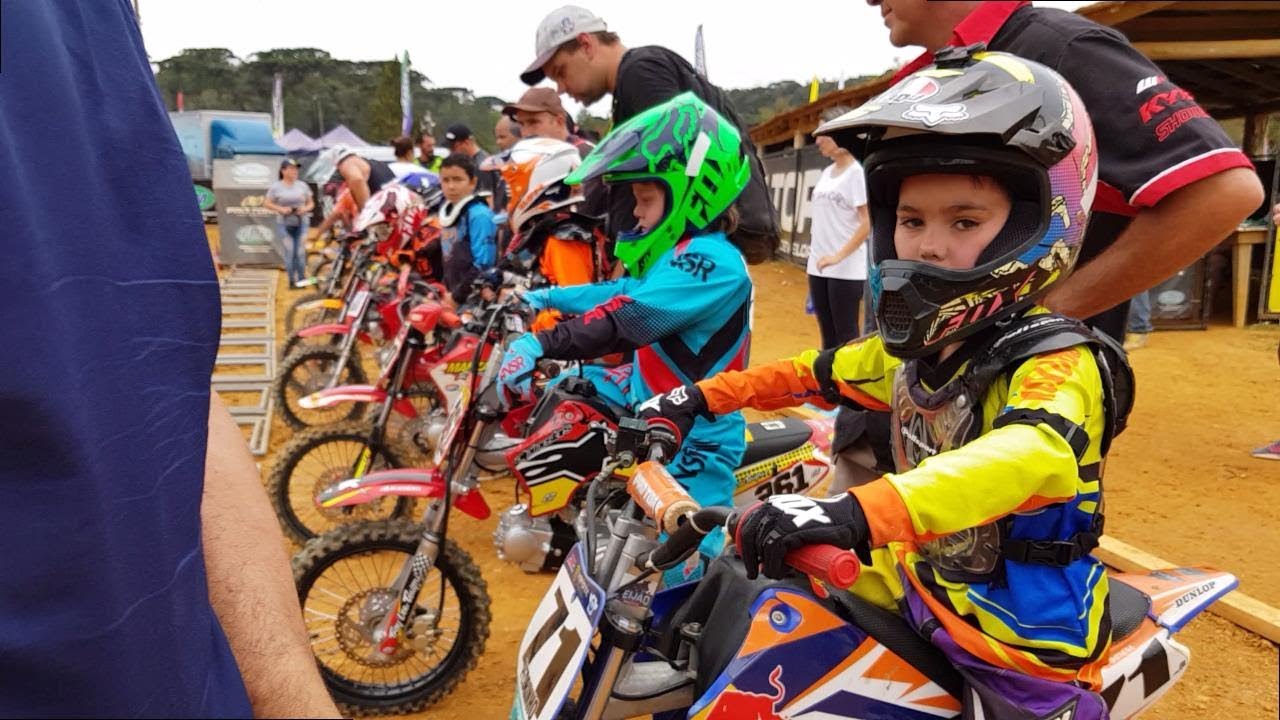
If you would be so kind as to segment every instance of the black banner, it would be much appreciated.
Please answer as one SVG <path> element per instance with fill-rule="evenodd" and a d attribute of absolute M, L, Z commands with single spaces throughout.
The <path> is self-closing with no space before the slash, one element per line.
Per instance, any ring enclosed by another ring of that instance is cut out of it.
<path fill-rule="evenodd" d="M 781 232 L 780 254 L 791 262 L 803 266 L 807 264 L 810 239 L 811 210 L 809 205 L 813 190 L 824 168 L 831 162 L 820 155 L 815 145 L 810 145 L 798 150 L 790 149 L 770 154 L 762 157 L 768 185 L 772 193 L 773 202 L 779 214 L 779 225 Z"/>

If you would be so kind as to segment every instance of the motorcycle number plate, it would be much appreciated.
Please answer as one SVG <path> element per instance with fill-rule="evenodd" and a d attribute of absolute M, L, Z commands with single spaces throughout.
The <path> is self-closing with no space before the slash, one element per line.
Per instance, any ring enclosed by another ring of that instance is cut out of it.
<path fill-rule="evenodd" d="M 380 371 L 380 381 L 387 378 L 395 363 L 399 356 L 408 333 L 408 326 L 406 325 L 398 332 L 393 344 L 383 350 L 384 355 L 381 356 Z"/>
<path fill-rule="evenodd" d="M 463 420 L 464 410 L 469 392 L 469 387 L 463 386 L 451 405 L 448 412 L 445 430 L 442 434 L 439 442 L 433 453 L 433 462 L 438 467 L 442 464 L 456 437 Z"/>
<path fill-rule="evenodd" d="M 545 720 L 557 717 L 578 678 L 603 610 L 605 598 L 605 591 L 586 574 L 580 545 L 574 545 L 555 579 L 534 614 L 523 638 L 517 658 L 516 694 L 511 718 L 521 720 Z"/>
<path fill-rule="evenodd" d="M 364 310 L 368 302 L 370 295 L 369 290 L 361 290 L 356 293 L 347 309 L 346 317 L 353 318 L 361 314 Z"/>

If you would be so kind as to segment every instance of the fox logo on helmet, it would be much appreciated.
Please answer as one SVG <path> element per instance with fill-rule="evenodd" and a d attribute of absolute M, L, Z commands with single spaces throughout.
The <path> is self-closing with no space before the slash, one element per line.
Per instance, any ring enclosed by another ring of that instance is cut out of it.
<path fill-rule="evenodd" d="M 926 103 L 915 103 L 906 111 L 902 115 L 903 119 L 919 121 L 929 127 L 934 127 L 941 124 L 950 124 L 969 119 L 967 108 L 963 103 L 934 104 Z"/>

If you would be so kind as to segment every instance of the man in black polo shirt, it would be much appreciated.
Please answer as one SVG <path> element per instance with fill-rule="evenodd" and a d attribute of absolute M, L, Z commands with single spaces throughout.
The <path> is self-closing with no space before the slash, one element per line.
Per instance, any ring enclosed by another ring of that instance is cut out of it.
<path fill-rule="evenodd" d="M 1169 81 L 1158 67 L 1131 46 L 1121 33 L 1060 9 L 1033 7 L 1030 2 L 928 2 L 924 0 L 866 0 L 879 9 L 894 46 L 922 46 L 930 50 L 899 70 L 897 80 L 932 62 L 932 50 L 984 42 L 989 48 L 1025 57 L 1055 69 L 1075 87 L 1089 110 L 1099 143 L 1099 182 L 1090 225 L 1075 274 L 1047 295 L 1044 304 L 1056 311 L 1082 319 L 1118 339 L 1123 339 L 1129 298 L 1158 284 L 1194 262 L 1231 233 L 1263 200 L 1263 189 L 1249 161 L 1189 94 Z"/>
<path fill-rule="evenodd" d="M 585 8 L 566 5 L 545 16 L 536 33 L 536 57 L 520 76 L 525 83 L 533 86 L 547 77 L 556 83 L 558 93 L 567 94 L 587 106 L 609 93 L 613 94 L 612 119 L 614 127 L 646 109 L 690 90 L 696 94 L 740 129 L 745 147 L 752 160 L 752 178 L 736 205 L 740 216 L 737 230 L 729 236 L 750 262 L 766 261 L 777 247 L 779 231 L 771 197 L 764 180 L 763 168 L 748 137 L 748 129 L 722 91 L 697 74 L 685 59 L 669 49 L 653 46 L 627 49 L 616 34 L 608 31 L 604 21 Z M 609 193 L 609 233 L 631 230 L 635 225 L 633 196 L 629 191 Z"/>

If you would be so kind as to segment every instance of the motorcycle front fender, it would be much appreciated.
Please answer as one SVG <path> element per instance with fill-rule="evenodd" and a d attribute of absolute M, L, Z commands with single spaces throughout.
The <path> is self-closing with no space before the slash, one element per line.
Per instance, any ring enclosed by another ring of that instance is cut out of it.
<path fill-rule="evenodd" d="M 383 403 L 387 397 L 387 392 L 374 385 L 346 385 L 318 391 L 299 399 L 298 405 L 305 409 L 319 409 L 331 407 L 347 402 Z M 418 416 L 417 410 L 407 398 L 402 398 L 393 402 L 392 410 L 406 418 L 414 418 Z"/>
<path fill-rule="evenodd" d="M 362 477 L 343 480 L 321 492 L 316 498 L 317 506 L 323 508 L 343 507 L 363 504 L 385 497 L 411 497 L 438 498 L 443 496 L 445 488 L 445 479 L 438 468 L 425 469 L 393 469 L 369 473 Z M 478 519 L 487 519 L 492 512 L 480 491 L 473 489 L 456 495 L 452 500 L 453 506 Z"/>
<path fill-rule="evenodd" d="M 326 309 L 339 310 L 343 307 L 343 303 L 341 299 L 329 298 L 323 298 L 299 305 L 298 309 L 302 311 L 320 309 Z"/>
<path fill-rule="evenodd" d="M 343 323 L 326 323 L 310 326 L 303 328 L 298 331 L 298 336 L 304 338 L 316 337 L 323 335 L 346 335 L 350 330 L 350 322 Z"/>

